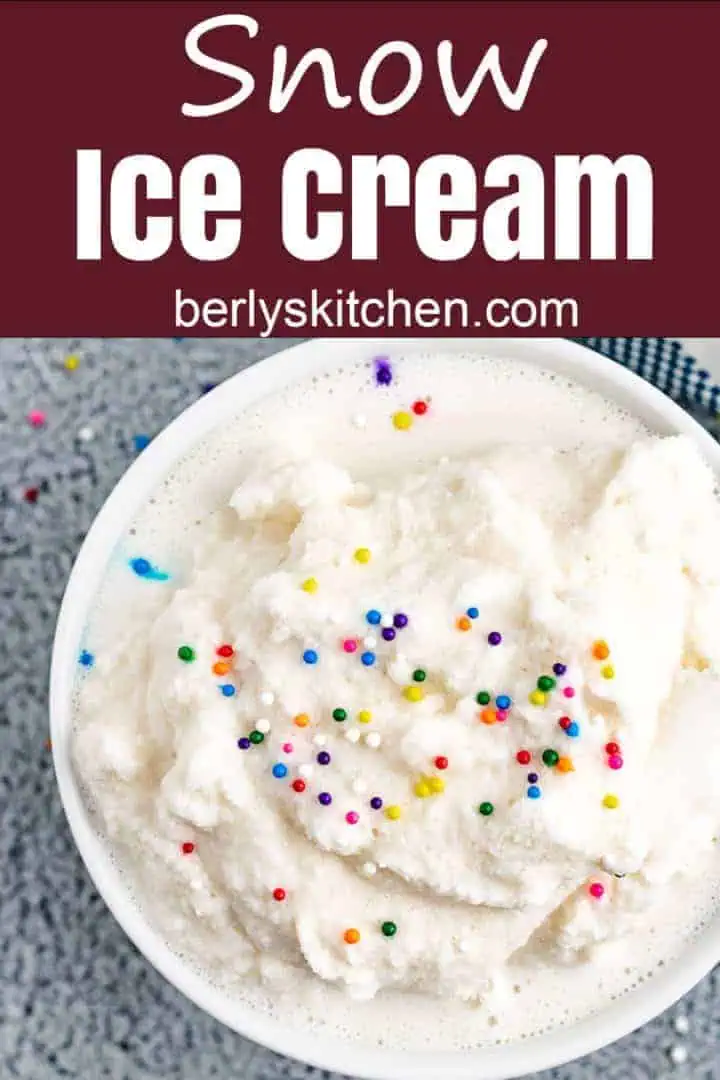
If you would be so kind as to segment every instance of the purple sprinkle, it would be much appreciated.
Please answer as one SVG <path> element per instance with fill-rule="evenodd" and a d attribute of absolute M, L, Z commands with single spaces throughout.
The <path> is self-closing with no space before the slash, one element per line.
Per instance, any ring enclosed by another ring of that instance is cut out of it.
<path fill-rule="evenodd" d="M 241 737 L 237 742 L 238 747 L 242 750 L 246 750 L 250 748 L 251 744 L 249 738 L 245 737 Z"/>
<path fill-rule="evenodd" d="M 396 613 L 393 618 L 393 623 L 396 628 L 399 629 L 405 628 L 407 625 L 409 620 L 407 615 L 403 613 Z"/>
<path fill-rule="evenodd" d="M 488 642 L 491 646 L 495 646 L 499 645 L 502 641 L 502 636 L 500 632 L 496 631 L 492 631 L 492 632 L 488 634 Z"/>
<path fill-rule="evenodd" d="M 329 752 L 325 751 L 320 751 L 317 755 L 316 759 L 319 765 L 328 765 L 331 760 L 331 756 Z"/>
<path fill-rule="evenodd" d="M 392 369 L 388 357 L 384 356 L 379 356 L 374 359 L 375 374 L 375 378 L 377 385 L 388 386 L 392 383 Z"/>
<path fill-rule="evenodd" d="M 383 800 L 379 797 L 375 796 L 370 801 L 370 805 L 372 809 L 377 810 L 381 809 L 383 804 Z"/>
<path fill-rule="evenodd" d="M 332 795 L 327 792 L 321 792 L 318 796 L 318 800 L 322 805 L 327 806 L 332 803 Z"/>
<path fill-rule="evenodd" d="M 553 673 L 557 676 L 563 676 L 567 670 L 567 666 L 562 663 L 558 662 L 553 665 Z"/>
<path fill-rule="evenodd" d="M 395 639 L 396 635 L 396 631 L 391 627 L 385 627 L 382 631 L 382 636 L 384 640 L 389 642 Z"/>
<path fill-rule="evenodd" d="M 537 783 L 539 778 L 537 773 L 532 772 L 528 774 L 527 780 L 528 778 L 528 783 L 533 784 Z"/>

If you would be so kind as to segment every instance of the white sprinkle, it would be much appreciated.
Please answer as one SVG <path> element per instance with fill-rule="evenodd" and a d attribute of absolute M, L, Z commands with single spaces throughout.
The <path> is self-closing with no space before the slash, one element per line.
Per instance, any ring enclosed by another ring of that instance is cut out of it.
<path fill-rule="evenodd" d="M 393 620 L 394 616 L 391 614 L 382 614 L 381 619 L 380 625 L 384 628 L 389 628 L 393 626 Z"/>
<path fill-rule="evenodd" d="M 370 877 L 374 876 L 377 872 L 378 867 L 375 863 L 371 862 L 367 862 L 362 865 L 362 871 L 364 875 Z"/>
<path fill-rule="evenodd" d="M 678 1014 L 674 1019 L 674 1028 L 677 1034 L 682 1035 L 688 1034 L 690 1030 L 690 1022 L 687 1016 L 683 1014 Z"/>
<path fill-rule="evenodd" d="M 367 425 L 367 417 L 363 414 L 355 414 L 352 419 L 352 422 L 355 427 L 359 429 L 364 429 Z"/>
<path fill-rule="evenodd" d="M 302 778 L 307 779 L 311 778 L 314 772 L 314 767 L 310 763 L 301 765 L 298 769 L 298 773 Z"/>
<path fill-rule="evenodd" d="M 365 742 L 368 747 L 373 748 L 378 748 L 381 744 L 382 740 L 380 734 L 376 732 L 369 732 L 365 737 Z"/>
<path fill-rule="evenodd" d="M 275 696 L 273 692 L 269 691 L 262 691 L 259 695 L 259 700 L 263 706 L 271 706 L 275 701 Z"/>
<path fill-rule="evenodd" d="M 346 740 L 352 743 L 358 743 L 360 736 L 360 732 L 354 728 L 350 728 L 345 731 L 345 736 Z"/>
<path fill-rule="evenodd" d="M 317 734 L 313 736 L 312 741 L 315 746 L 322 747 L 326 745 L 327 741 L 327 736 L 321 734 Z"/>
<path fill-rule="evenodd" d="M 463 953 L 467 953 L 470 948 L 469 942 L 465 939 L 459 939 L 457 942 L 457 948 L 459 952 Z"/>
<path fill-rule="evenodd" d="M 270 730 L 270 722 L 266 719 L 262 718 L 257 720 L 255 724 L 255 729 L 263 734 L 267 734 Z"/>
<path fill-rule="evenodd" d="M 361 795 L 367 792 L 367 784 L 365 780 L 361 777 L 357 777 L 354 781 L 352 786 L 355 794 Z"/>
<path fill-rule="evenodd" d="M 377 645 L 377 638 L 373 635 L 367 635 L 363 640 L 363 644 L 370 649 L 374 649 Z"/>
<path fill-rule="evenodd" d="M 84 426 L 77 431 L 77 436 L 82 442 L 87 442 L 91 441 L 94 437 L 94 430 L 89 426 Z"/>
<path fill-rule="evenodd" d="M 672 1063 L 676 1065 L 684 1065 L 688 1060 L 689 1055 L 686 1046 L 679 1044 L 677 1044 L 670 1048 L 669 1055 Z"/>

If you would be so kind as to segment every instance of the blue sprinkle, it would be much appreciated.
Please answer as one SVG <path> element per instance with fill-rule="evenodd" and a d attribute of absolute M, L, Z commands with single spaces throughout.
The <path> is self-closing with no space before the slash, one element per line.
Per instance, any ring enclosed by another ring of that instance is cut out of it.
<path fill-rule="evenodd" d="M 375 662 L 376 658 L 376 654 L 370 651 L 366 651 L 361 656 L 361 662 L 366 666 L 372 666 Z"/>
<path fill-rule="evenodd" d="M 470 619 L 475 619 L 479 617 L 479 608 L 472 606 L 467 609 L 466 614 Z"/>
<path fill-rule="evenodd" d="M 580 731 L 579 726 L 576 722 L 572 722 L 566 729 L 566 734 L 570 737 L 577 737 Z"/>
<path fill-rule="evenodd" d="M 371 625 L 379 625 L 382 617 L 381 612 L 375 609 L 372 609 L 366 612 L 366 621 Z"/>
<path fill-rule="evenodd" d="M 185 340 L 185 338 L 183 337 L 173 337 L 173 341 L 177 343 L 179 343 Z"/>
<path fill-rule="evenodd" d="M 537 786 L 533 785 L 528 788 L 527 793 L 528 798 L 533 799 L 537 799 L 541 797 L 541 789 Z"/>
<path fill-rule="evenodd" d="M 507 695 L 498 695 L 496 699 L 496 704 L 499 709 L 506 710 L 510 708 L 512 703 L 511 698 Z"/>
<path fill-rule="evenodd" d="M 230 697 L 234 696 L 236 691 L 234 686 L 231 684 L 224 684 L 220 686 L 221 693 L 226 697 Z"/>
<path fill-rule="evenodd" d="M 287 775 L 288 771 L 287 767 L 281 763 L 276 763 L 272 769 L 272 773 L 275 778 L 282 779 Z"/>
<path fill-rule="evenodd" d="M 148 446 L 151 440 L 149 435 L 144 434 L 136 434 L 133 438 L 134 447 L 137 452 L 140 452 Z"/>
<path fill-rule="evenodd" d="M 201 390 L 202 394 L 206 394 L 210 392 L 215 388 L 217 384 L 212 382 L 206 382 L 201 385 Z"/>
<path fill-rule="evenodd" d="M 136 557 L 129 561 L 130 568 L 139 576 L 150 580 L 165 581 L 169 579 L 169 574 L 154 567 L 147 559 L 140 557 Z"/>
<path fill-rule="evenodd" d="M 94 665 L 95 658 L 93 654 L 84 648 L 79 655 L 79 663 L 83 666 L 88 668 Z"/>
<path fill-rule="evenodd" d="M 308 649 L 303 652 L 302 658 L 305 663 L 311 665 L 315 665 L 318 661 L 318 653 L 313 649 Z"/>

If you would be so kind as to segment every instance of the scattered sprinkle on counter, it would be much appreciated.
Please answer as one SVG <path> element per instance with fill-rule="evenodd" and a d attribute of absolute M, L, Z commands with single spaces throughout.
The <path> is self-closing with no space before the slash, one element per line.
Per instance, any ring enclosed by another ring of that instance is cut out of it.
<path fill-rule="evenodd" d="M 41 428 L 45 426 L 47 421 L 47 415 L 44 410 L 34 409 L 27 414 L 27 420 L 30 426 L 34 428 Z"/>

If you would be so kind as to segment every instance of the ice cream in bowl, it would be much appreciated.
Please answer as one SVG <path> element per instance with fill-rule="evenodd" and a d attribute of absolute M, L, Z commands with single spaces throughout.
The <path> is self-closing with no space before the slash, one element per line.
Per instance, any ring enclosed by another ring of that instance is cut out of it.
<path fill-rule="evenodd" d="M 225 382 L 174 421 L 132 466 L 103 507 L 75 563 L 59 619 L 52 668 L 51 723 L 58 782 L 76 842 L 96 885 L 125 930 L 154 966 L 197 1004 L 237 1031 L 265 1045 L 327 1069 L 380 1080 L 450 1077 L 500 1080 L 567 1061 L 620 1037 L 671 1004 L 720 959 L 720 786 L 720 506 L 717 489 L 720 449 L 696 423 L 658 391 L 624 369 L 566 340 L 312 341 L 283 351 Z"/>

